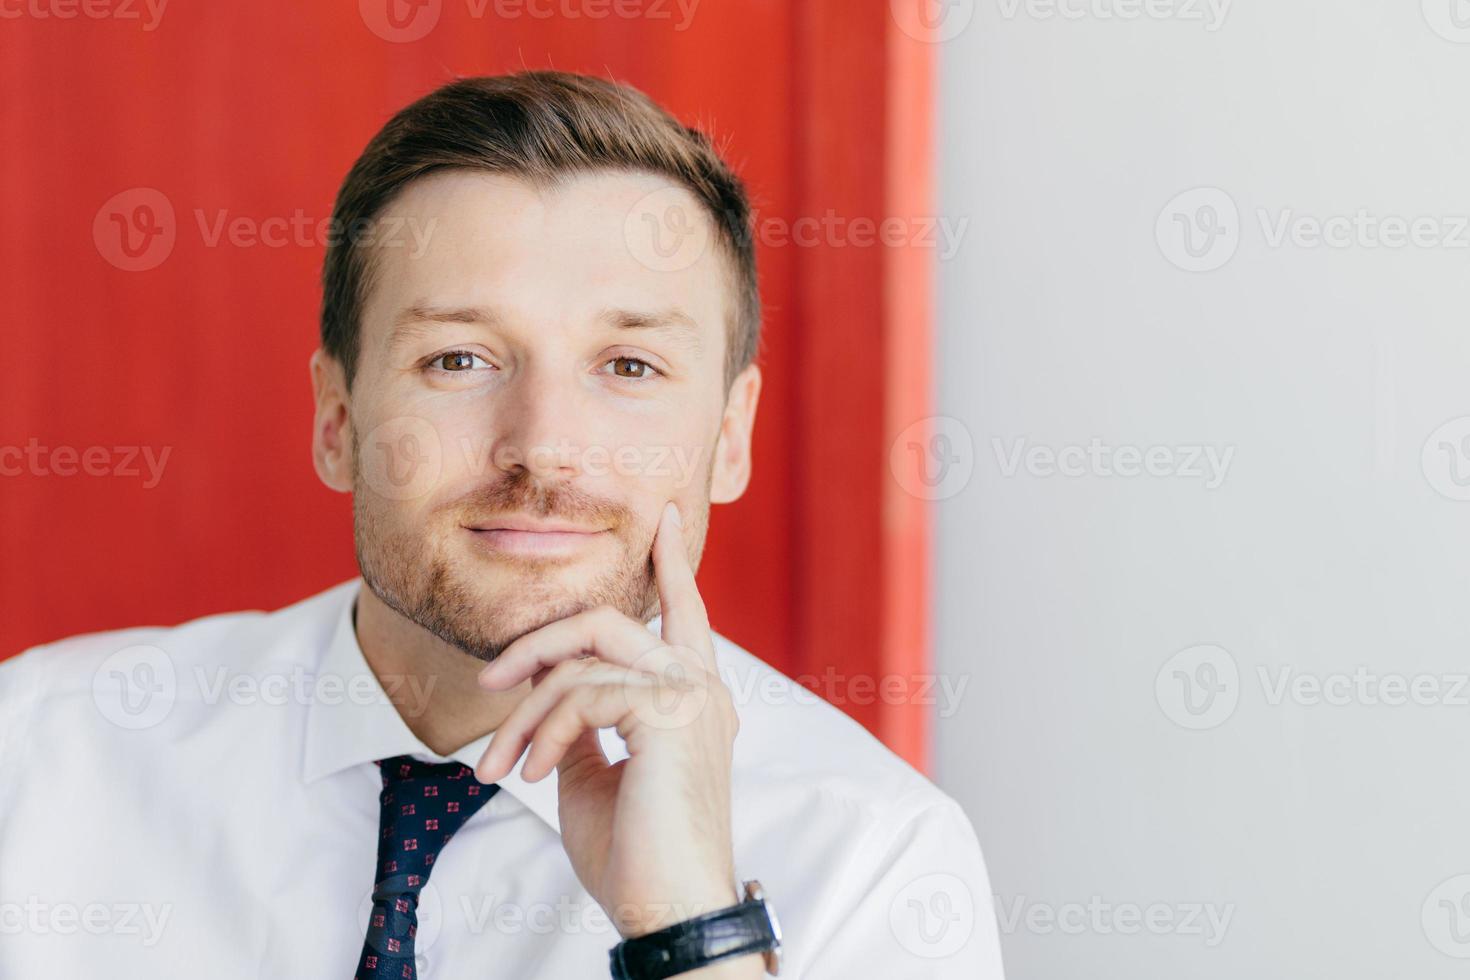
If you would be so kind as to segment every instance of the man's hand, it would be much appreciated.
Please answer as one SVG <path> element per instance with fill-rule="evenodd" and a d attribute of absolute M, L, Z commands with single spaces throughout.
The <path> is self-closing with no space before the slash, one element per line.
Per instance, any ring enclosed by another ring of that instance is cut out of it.
<path fill-rule="evenodd" d="M 738 721 L 729 691 L 717 673 L 711 628 L 685 548 L 677 508 L 670 502 L 662 516 L 652 550 L 662 614 L 662 640 L 642 623 L 604 606 L 552 623 L 515 641 L 480 674 L 480 685 L 493 690 L 510 689 L 531 677 L 534 687 L 498 729 L 475 771 L 483 783 L 503 778 L 530 746 L 521 776 L 534 782 L 557 769 L 562 840 L 578 879 L 627 938 L 740 902 L 735 890 L 731 830 L 731 759 Z M 597 730 L 613 726 L 626 742 L 629 758 L 611 766 L 598 743 Z M 743 957 L 697 975 L 762 976 L 758 958 Z"/>

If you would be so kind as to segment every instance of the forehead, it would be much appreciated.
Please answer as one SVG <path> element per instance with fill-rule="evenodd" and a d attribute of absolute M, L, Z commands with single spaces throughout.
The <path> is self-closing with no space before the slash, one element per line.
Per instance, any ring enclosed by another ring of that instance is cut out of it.
<path fill-rule="evenodd" d="M 708 216 L 690 193 L 662 177 L 641 173 L 594 173 L 567 176 L 547 186 L 514 177 L 475 171 L 450 170 L 433 173 L 406 186 L 380 213 L 372 259 L 373 273 L 363 316 L 364 331 L 381 335 L 400 310 L 411 305 L 490 306 L 505 312 L 511 320 L 545 329 L 583 325 L 609 309 L 683 309 L 696 323 L 711 350 L 722 349 L 730 303 L 728 271 Z"/>

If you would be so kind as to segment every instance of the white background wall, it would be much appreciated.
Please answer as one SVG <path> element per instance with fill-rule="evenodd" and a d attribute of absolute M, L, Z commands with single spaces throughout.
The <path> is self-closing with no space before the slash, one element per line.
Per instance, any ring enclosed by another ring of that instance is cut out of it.
<path fill-rule="evenodd" d="M 1076 20 L 1037 0 L 948 0 L 942 55 L 942 216 L 970 222 L 957 255 L 941 263 L 940 409 L 974 473 L 938 505 L 939 669 L 972 678 L 958 711 L 939 721 L 938 779 L 972 814 L 988 858 L 1012 980 L 1467 976 L 1469 960 L 1470 860 L 1470 501 L 1470 420 L 1470 2 L 1448 0 L 1236 0 L 1219 23 L 1205 0 L 1137 0 L 1137 19 L 1106 18 L 1129 0 L 1062 0 Z M 1054 473 L 1028 450 L 1087 446 L 1161 448 L 1152 474 L 1127 477 L 1084 457 L 1080 476 Z M 1189 472 L 1190 446 L 1232 454 L 1217 488 Z M 1312 244 L 1310 222 L 1366 215 L 1336 246 Z M 1156 905 L 1154 926 L 1130 921 L 1127 907 Z M 1419 244 L 1391 245 L 1419 218 Z M 1195 905 L 1230 918 L 1221 933 Z M 1180 232 L 1189 223 L 1198 257 L 1189 256 Z"/>

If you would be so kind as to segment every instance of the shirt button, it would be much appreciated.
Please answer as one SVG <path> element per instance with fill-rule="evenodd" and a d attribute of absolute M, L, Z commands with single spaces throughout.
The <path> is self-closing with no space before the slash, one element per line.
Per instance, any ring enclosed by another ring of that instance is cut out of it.
<path fill-rule="evenodd" d="M 418 976 L 421 980 L 426 976 L 429 968 L 429 958 L 424 954 L 418 954 L 415 958 L 415 965 Z"/>

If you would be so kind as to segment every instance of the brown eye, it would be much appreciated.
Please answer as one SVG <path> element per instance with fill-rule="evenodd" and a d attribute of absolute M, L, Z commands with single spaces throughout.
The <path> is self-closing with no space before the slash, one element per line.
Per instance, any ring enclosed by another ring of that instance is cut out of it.
<path fill-rule="evenodd" d="M 461 351 L 442 354 L 437 360 L 438 367 L 445 371 L 455 372 L 473 370 L 477 357 L 472 353 Z"/>
<path fill-rule="evenodd" d="M 644 361 L 629 357 L 620 357 L 613 360 L 614 372 L 617 376 L 635 379 L 640 379 L 646 376 L 650 366 Z"/>

